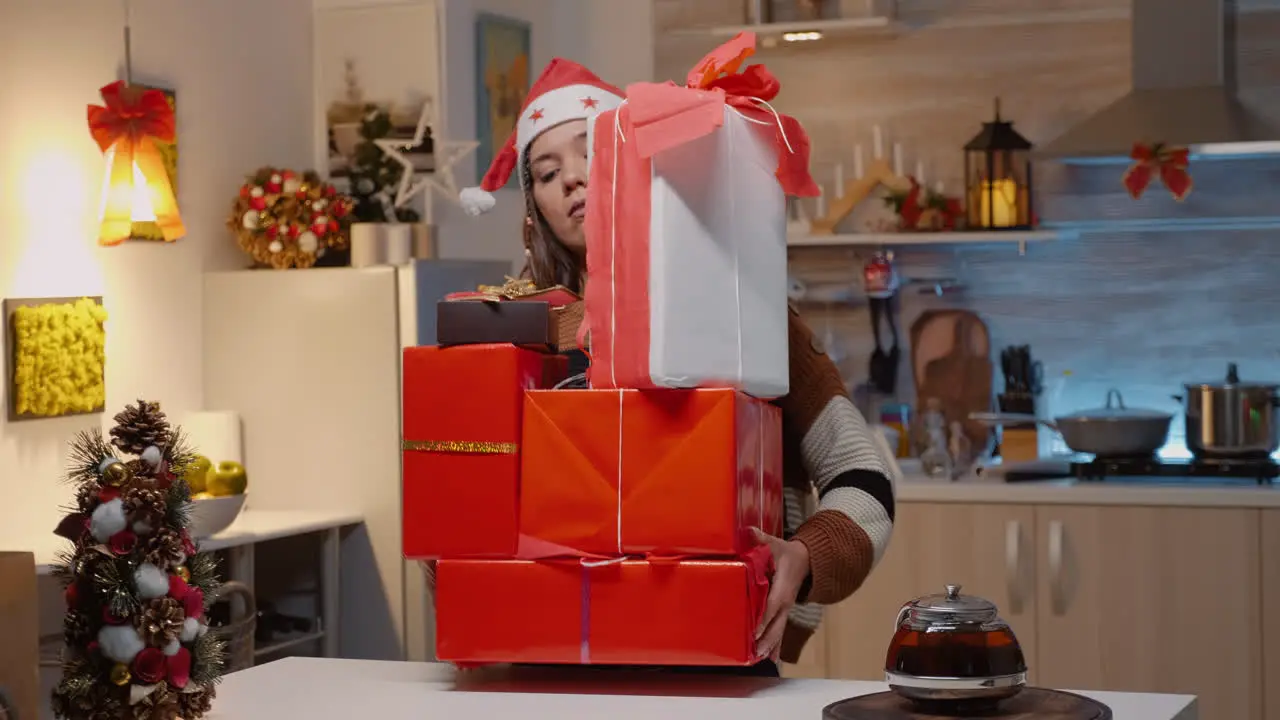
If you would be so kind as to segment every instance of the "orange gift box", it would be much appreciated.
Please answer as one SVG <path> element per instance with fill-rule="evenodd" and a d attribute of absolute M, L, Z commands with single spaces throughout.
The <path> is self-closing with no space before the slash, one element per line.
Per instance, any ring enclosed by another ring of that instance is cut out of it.
<path fill-rule="evenodd" d="M 778 536 L 782 531 L 782 467 L 780 410 L 775 406 L 730 389 L 657 390 L 554 390 L 525 393 L 520 511 L 521 557 L 526 559 L 562 555 L 737 556 L 754 546 L 752 526 Z"/>
<path fill-rule="evenodd" d="M 524 390 L 552 385 L 565 376 L 567 359 L 501 344 L 449 347 L 406 347 L 403 356 L 403 468 L 402 473 L 403 551 L 406 558 L 459 557 L 511 557 L 517 548 L 521 418 Z"/>
<path fill-rule="evenodd" d="M 755 629 L 763 616 L 772 566 L 768 549 L 761 547 L 737 560 L 625 561 L 594 563 L 582 560 L 441 560 L 436 569 L 436 655 L 439 660 L 458 663 L 614 664 L 724 666 L 749 665 L 761 660 L 755 653 Z"/>

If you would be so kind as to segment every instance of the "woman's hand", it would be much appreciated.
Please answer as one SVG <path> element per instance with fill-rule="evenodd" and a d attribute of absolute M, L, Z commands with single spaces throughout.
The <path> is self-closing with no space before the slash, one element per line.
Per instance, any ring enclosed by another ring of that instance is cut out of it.
<path fill-rule="evenodd" d="M 766 656 L 777 662 L 784 632 L 790 609 L 794 606 L 803 582 L 810 572 L 810 561 L 808 547 L 796 540 L 788 541 L 769 535 L 758 529 L 752 529 L 758 542 L 769 547 L 773 556 L 775 568 L 770 587 L 763 619 L 756 632 L 757 655 Z"/>

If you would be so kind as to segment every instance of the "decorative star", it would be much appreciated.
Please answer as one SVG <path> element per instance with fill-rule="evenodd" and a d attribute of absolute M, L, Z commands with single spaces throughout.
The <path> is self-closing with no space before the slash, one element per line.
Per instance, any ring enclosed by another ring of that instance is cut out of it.
<path fill-rule="evenodd" d="M 425 103 L 414 136 L 411 140 L 378 139 L 373 142 L 389 157 L 401 165 L 403 170 L 394 200 L 394 207 L 399 208 L 407 204 L 414 196 L 432 186 L 453 202 L 459 202 L 459 190 L 453 175 L 453 168 L 462 159 L 477 148 L 479 143 L 475 141 L 451 141 L 438 137 L 438 133 L 433 133 L 434 139 L 433 147 L 435 163 L 434 172 L 426 174 L 425 178 L 415 182 L 416 169 L 402 151 L 420 145 L 425 138 L 427 127 L 435 127 L 431 121 L 432 107 L 430 103 Z"/>
<path fill-rule="evenodd" d="M 531 113 L 530 118 L 532 121 L 537 122 L 543 118 L 543 111 L 539 108 L 535 108 L 533 112 Z"/>
<path fill-rule="evenodd" d="M 598 100 L 593 97 L 588 96 L 581 99 L 584 109 L 595 109 L 598 105 Z"/>

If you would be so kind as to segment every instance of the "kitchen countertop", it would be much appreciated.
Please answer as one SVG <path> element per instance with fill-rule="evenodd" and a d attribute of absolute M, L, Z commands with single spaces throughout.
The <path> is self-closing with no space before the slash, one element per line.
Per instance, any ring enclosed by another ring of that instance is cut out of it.
<path fill-rule="evenodd" d="M 1247 508 L 1280 508 L 1280 478 L 1273 485 L 1239 484 L 1212 485 L 1210 479 L 1203 482 L 1172 478 L 1159 482 L 1137 482 L 1114 479 L 1103 481 L 1085 481 L 1069 478 L 1058 480 L 1005 483 L 998 468 L 988 468 L 981 477 L 970 475 L 953 482 L 930 478 L 919 470 L 918 460 L 902 460 L 902 475 L 896 484 L 896 499 L 901 502 L 1098 505 L 1162 507 Z"/>
<path fill-rule="evenodd" d="M 434 718 L 517 718 L 524 720 L 562 720 L 566 718 L 608 718 L 612 720 L 691 720 L 718 716 L 738 720 L 820 720 L 822 707 L 838 700 L 885 690 L 886 685 L 876 682 L 716 677 L 592 670 L 484 670 L 461 673 L 445 664 L 299 658 L 290 658 L 227 675 L 218 691 L 209 720 L 276 720 L 283 717 L 328 718 L 375 717 L 383 720 Z M 1116 720 L 1198 720 L 1196 700 L 1191 696 L 1097 692 L 1079 692 L 1110 706 Z"/>

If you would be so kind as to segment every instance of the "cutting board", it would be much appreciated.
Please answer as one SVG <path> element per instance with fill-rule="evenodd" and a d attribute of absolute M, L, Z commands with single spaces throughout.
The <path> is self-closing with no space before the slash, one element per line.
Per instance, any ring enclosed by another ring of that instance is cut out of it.
<path fill-rule="evenodd" d="M 1016 696 L 1002 702 L 994 709 L 968 715 L 954 714 L 939 714 L 935 711 L 922 711 L 906 699 L 892 692 L 885 692 L 852 698 L 832 704 L 823 710 L 823 720 L 961 720 L 967 717 L 978 717 L 990 720 L 1112 720 L 1112 712 L 1107 706 L 1092 699 L 1066 692 L 1037 688 L 1026 688 Z"/>
<path fill-rule="evenodd" d="M 989 331 L 979 316 L 972 312 L 963 310 L 934 310 L 923 313 L 912 326 L 912 364 L 917 393 L 917 413 L 925 408 L 930 398 L 940 399 L 948 423 L 959 421 L 975 452 L 981 452 L 988 444 L 991 431 L 989 427 L 968 419 L 971 413 L 989 411 L 992 405 L 993 365 L 990 359 L 991 347 Z M 949 334 L 949 343 L 942 340 Z"/>

